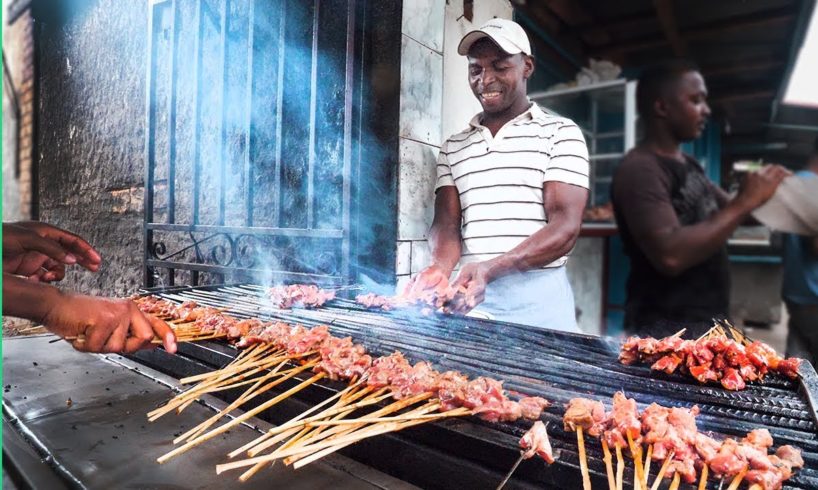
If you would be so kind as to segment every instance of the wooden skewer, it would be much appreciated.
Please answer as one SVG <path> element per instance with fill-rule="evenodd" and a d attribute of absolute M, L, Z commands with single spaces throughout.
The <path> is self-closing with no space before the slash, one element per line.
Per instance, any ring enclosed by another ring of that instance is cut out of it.
<path fill-rule="evenodd" d="M 641 451 L 637 447 L 630 433 L 626 431 L 626 436 L 630 451 L 634 460 L 635 471 L 634 480 L 634 486 L 636 490 L 642 490 L 642 482 L 644 478 L 644 471 L 641 458 Z"/>
<path fill-rule="evenodd" d="M 370 424 L 374 424 L 390 422 L 398 422 L 414 420 L 426 420 L 428 421 L 450 417 L 462 416 L 471 414 L 471 410 L 462 407 L 440 413 L 416 415 L 405 415 L 389 417 L 375 417 L 371 418 L 365 417 L 354 419 L 331 420 L 310 422 L 305 425 L 308 427 L 348 425 L 359 423 Z"/>
<path fill-rule="evenodd" d="M 160 457 L 156 460 L 161 464 L 174 457 L 185 452 L 194 447 L 220 434 L 241 423 L 264 410 L 265 410 L 309 385 L 325 377 L 326 373 L 322 372 L 317 374 L 312 377 L 268 401 L 249 411 L 235 418 L 219 427 L 196 438 Z M 302 368 L 306 369 L 313 366 L 307 364 Z"/>
<path fill-rule="evenodd" d="M 334 400 L 345 397 L 344 395 L 356 389 L 362 381 L 359 382 L 340 391 L 331 397 L 305 411 L 281 425 L 286 425 L 301 420 Z M 243 452 L 253 448 L 258 444 L 270 438 L 273 434 L 269 431 L 261 436 L 229 453 L 227 457 L 232 458 Z"/>
<path fill-rule="evenodd" d="M 581 426 L 577 426 L 576 430 L 578 447 L 578 452 L 583 482 L 583 490 L 591 490 L 591 485 L 589 472 L 587 462 L 587 457 L 584 442 L 583 429 Z"/>
<path fill-rule="evenodd" d="M 603 458 L 606 466 L 606 470 L 608 482 L 609 490 L 616 490 L 616 483 L 612 463 L 612 459 L 610 451 L 605 438 L 602 438 Z"/>
<path fill-rule="evenodd" d="M 298 422 L 306 419 L 302 416 L 301 419 L 292 419 L 285 424 L 270 430 L 263 436 L 240 448 L 242 451 L 237 450 L 230 453 L 231 459 L 246 450 L 248 456 L 254 456 L 271 446 L 280 442 L 291 436 L 303 428 L 304 424 Z M 358 391 L 355 395 L 338 402 L 330 408 L 309 419 L 319 420 L 329 416 L 324 414 L 331 412 L 345 416 L 356 409 L 348 407 L 348 411 L 338 412 L 338 408 L 352 403 L 360 397 L 368 393 L 371 389 L 367 387 L 362 390 Z M 285 426 L 290 427 L 282 432 L 279 428 Z M 390 395 L 382 395 L 386 397 Z"/>
<path fill-rule="evenodd" d="M 229 405 L 208 419 L 173 440 L 174 445 L 182 441 L 192 439 L 196 437 L 223 417 L 239 406 L 260 394 L 283 382 L 286 378 L 280 379 L 266 385 L 262 389 L 258 388 L 266 381 L 273 377 L 282 376 L 279 370 L 285 363 L 286 361 L 278 365 L 275 369 L 256 380 L 253 385 Z M 297 368 L 289 371 L 298 373 Z"/>
<path fill-rule="evenodd" d="M 698 488 L 697 490 L 706 490 L 708 474 L 709 470 L 707 464 L 704 464 L 702 468 L 701 475 L 699 483 Z"/>
<path fill-rule="evenodd" d="M 729 486 L 727 490 L 737 490 L 747 472 L 749 468 L 748 466 L 745 466 L 734 478 Z"/>
<path fill-rule="evenodd" d="M 359 431 L 356 433 L 346 433 L 343 435 L 332 432 L 342 427 L 335 427 L 318 436 L 323 439 L 331 435 L 338 435 L 339 437 L 328 440 L 317 442 L 306 447 L 302 446 L 297 447 L 293 447 L 284 451 L 277 451 L 273 454 L 255 457 L 239 461 L 217 465 L 217 474 L 229 470 L 247 466 L 252 466 L 261 462 L 272 461 L 276 459 L 296 455 L 302 453 L 308 453 L 343 443 L 361 436 L 366 431 Z M 376 435 L 383 433 L 389 432 L 400 423 L 387 423 L 375 428 L 383 431 L 381 432 L 375 432 L 368 435 Z M 419 397 L 412 397 L 401 401 L 404 402 L 410 400 L 414 403 L 421 400 L 412 400 Z M 371 414 L 383 415 L 382 409 Z M 433 395 L 430 393 L 423 394 L 427 399 Z M 353 428 L 346 429 L 347 432 L 354 432 L 354 425 Z"/>
<path fill-rule="evenodd" d="M 617 459 L 616 490 L 623 490 L 624 472 L 624 460 L 622 454 L 621 447 L 618 445 L 615 446 L 615 451 Z"/>
<path fill-rule="evenodd" d="M 272 435 L 288 430 L 294 427 L 300 427 L 313 420 L 318 420 L 329 417 L 348 410 L 350 411 L 377 403 L 382 400 L 391 396 L 389 393 L 383 393 L 387 390 L 383 389 L 373 393 L 365 399 L 351 405 L 338 407 L 318 415 L 289 423 L 270 429 L 269 433 Z M 248 455 L 253 456 L 270 446 L 262 443 L 248 451 Z"/>
<path fill-rule="evenodd" d="M 389 423 L 379 424 L 353 434 L 351 439 L 343 442 L 339 442 L 320 451 L 314 452 L 308 456 L 304 455 L 300 456 L 297 461 L 293 465 L 293 469 L 298 469 L 325 456 L 366 438 L 390 432 L 396 432 L 415 425 L 425 423 L 425 420 L 411 420 L 406 422 L 396 423 Z M 429 405 L 425 408 L 414 410 L 419 413 L 436 410 L 440 404 L 436 406 Z M 291 464 L 295 461 L 292 457 L 288 459 Z"/>
<path fill-rule="evenodd" d="M 502 490 L 502 489 L 511 477 L 516 470 L 519 465 L 525 457 L 525 452 L 520 450 L 520 455 L 512 466 L 511 468 L 502 481 L 498 485 L 495 490 Z"/>
<path fill-rule="evenodd" d="M 298 428 L 292 429 L 292 432 L 297 432 L 294 436 L 283 444 L 275 453 L 275 454 L 291 447 L 305 438 L 321 432 L 325 429 L 324 427 L 318 428 L 303 427 L 299 430 Z M 267 462 L 260 462 L 255 465 L 240 475 L 239 480 L 245 482 L 268 464 Z M 276 439 L 283 440 L 293 434 L 289 432 L 285 432 L 273 438 L 269 444 L 277 443 Z M 335 415 L 332 419 L 339 419 L 344 417 L 351 411 L 346 411 Z M 269 463 L 271 466 L 275 464 L 275 460 Z M 347 401 L 340 401 L 339 403 L 351 403 Z"/>
<path fill-rule="evenodd" d="M 644 489 L 648 489 L 648 482 L 653 449 L 653 445 L 651 443 L 648 447 L 644 465 L 643 486 Z"/>
<path fill-rule="evenodd" d="M 658 490 L 658 489 L 671 462 L 675 453 L 672 450 L 665 459 L 655 480 L 650 490 Z"/>
<path fill-rule="evenodd" d="M 297 469 L 306 464 L 328 454 L 372 436 L 371 433 L 376 432 L 381 428 L 392 427 L 397 431 L 410 426 L 424 423 L 426 421 L 411 421 L 396 422 L 371 425 L 361 424 L 350 429 L 346 430 L 326 439 L 330 445 L 322 449 L 313 444 L 305 445 L 301 444 L 297 454 L 290 455 L 284 460 L 284 464 L 290 465 L 303 459 L 308 459 L 299 466 L 292 466 Z M 439 400 L 431 400 L 427 403 L 409 411 L 404 415 L 423 415 L 439 409 L 440 405 Z M 346 442 L 348 436 L 356 436 Z M 317 430 L 324 429 L 320 426 Z M 316 438 L 310 438 L 312 442 Z"/>
<path fill-rule="evenodd" d="M 763 489 L 762 485 L 758 483 L 753 483 L 755 484 L 750 485 L 748 489 L 749 490 L 763 490 Z"/>
<path fill-rule="evenodd" d="M 266 367 L 258 367 L 246 372 L 236 375 L 230 380 L 227 376 L 206 382 L 178 395 L 162 406 L 148 413 L 148 417 L 149 421 L 153 422 L 163 415 L 182 405 L 186 405 L 189 400 L 194 400 L 211 391 L 228 383 L 237 381 L 248 377 L 264 370 Z M 283 372 L 278 374 L 284 375 Z"/>
<path fill-rule="evenodd" d="M 330 427 L 325 431 L 318 430 L 309 437 L 303 438 L 299 445 L 294 447 L 302 448 L 307 445 L 315 444 L 318 441 L 326 439 L 336 439 L 364 428 L 368 424 L 356 424 L 358 425 Z M 369 417 L 377 417 L 397 412 L 432 397 L 433 393 L 425 393 L 397 401 L 367 415 Z M 426 404 L 405 414 L 422 413 L 437 409 L 439 405 L 435 400 L 431 400 Z M 294 452 L 289 459 L 291 461 L 285 460 L 286 465 L 298 458 Z"/>
<path fill-rule="evenodd" d="M 678 488 L 680 484 L 680 476 L 678 472 L 675 472 L 673 478 L 669 487 L 668 486 L 668 490 L 678 490 Z"/>

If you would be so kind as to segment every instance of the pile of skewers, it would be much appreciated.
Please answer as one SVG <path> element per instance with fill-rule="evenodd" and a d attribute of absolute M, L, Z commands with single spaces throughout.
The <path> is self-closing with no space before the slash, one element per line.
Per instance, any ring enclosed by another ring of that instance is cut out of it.
<path fill-rule="evenodd" d="M 706 488 L 709 473 L 723 479 L 733 479 L 727 490 L 736 490 L 743 481 L 747 482 L 752 490 L 779 490 L 795 469 L 803 467 L 804 463 L 799 450 L 791 446 L 780 446 L 773 455 L 768 453 L 774 442 L 767 429 L 754 430 L 741 440 L 729 438 L 719 441 L 697 429 L 695 418 L 699 412 L 697 405 L 690 409 L 678 407 L 667 408 L 653 403 L 640 414 L 635 401 L 618 392 L 614 395 L 611 412 L 607 412 L 602 402 L 578 397 L 569 401 L 563 420 L 566 431 L 576 431 L 584 490 L 592 488 L 585 452 L 584 433 L 601 440 L 610 490 L 622 490 L 624 467 L 622 452 L 628 450 L 634 462 L 634 489 L 657 490 L 663 479 L 673 477 L 669 489 L 676 490 L 681 482 L 694 483 L 700 470 L 699 490 Z M 652 486 L 648 487 L 651 461 L 663 461 Z M 611 453 L 611 446 L 616 451 L 617 469 L 614 475 Z"/>
<path fill-rule="evenodd" d="M 490 422 L 510 422 L 522 418 L 538 420 L 548 402 L 540 397 L 523 397 L 516 401 L 508 398 L 500 381 L 484 377 L 471 380 L 457 371 L 438 372 L 427 362 L 422 361 L 412 364 L 399 352 L 373 359 L 361 345 L 353 343 L 351 338 L 338 338 L 331 335 L 327 326 L 317 326 L 311 329 L 281 322 L 265 322 L 255 319 L 239 320 L 211 310 L 197 315 L 197 321 L 204 325 L 217 325 L 210 335 L 220 334 L 246 349 L 230 364 L 219 370 L 183 379 L 182 384 L 198 383 L 147 415 L 151 421 L 173 411 L 180 412 L 205 394 L 247 386 L 243 394 L 221 411 L 175 439 L 173 443 L 181 445 L 157 459 L 162 463 L 195 447 L 275 405 L 322 378 L 349 382 L 348 386 L 323 402 L 232 452 L 231 458 L 246 452 L 249 458 L 216 466 L 218 473 L 236 468 L 251 467 L 239 477 L 243 482 L 264 467 L 280 459 L 297 469 L 326 455 L 366 438 L 449 417 L 474 415 Z M 308 370 L 313 372 L 312 376 L 280 394 L 214 428 L 221 419 L 256 397 Z M 521 445 L 529 455 L 537 454 L 549 462 L 553 461 L 545 430 L 535 425 L 530 434 L 523 438 Z M 159 315 L 173 320 L 179 309 L 164 309 Z M 140 301 L 140 305 L 156 305 L 157 299 Z M 395 399 L 392 403 L 382 406 L 390 397 Z M 209 316 L 226 318 L 208 320 Z"/>
<path fill-rule="evenodd" d="M 685 340 L 680 337 L 683 331 L 663 339 L 631 337 L 626 340 L 621 349 L 619 359 L 624 364 L 630 365 L 638 362 L 651 364 L 651 369 L 671 374 L 678 369 L 692 376 L 701 383 L 718 382 L 727 390 L 743 390 L 748 382 L 761 381 L 768 372 L 772 371 L 793 379 L 797 377 L 798 370 L 801 360 L 797 358 L 782 358 L 768 345 L 758 341 L 751 341 L 734 328 L 717 325 L 697 340 Z"/>

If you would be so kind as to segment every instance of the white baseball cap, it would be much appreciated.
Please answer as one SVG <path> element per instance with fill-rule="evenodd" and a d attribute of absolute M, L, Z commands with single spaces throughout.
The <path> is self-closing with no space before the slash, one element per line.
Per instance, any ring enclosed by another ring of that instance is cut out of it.
<path fill-rule="evenodd" d="M 470 48 L 477 40 L 488 37 L 493 41 L 504 51 L 509 54 L 523 53 L 530 56 L 532 52 L 528 36 L 520 25 L 510 20 L 496 18 L 487 22 L 478 29 L 471 31 L 464 36 L 460 42 L 457 50 L 459 55 L 467 55 Z"/>

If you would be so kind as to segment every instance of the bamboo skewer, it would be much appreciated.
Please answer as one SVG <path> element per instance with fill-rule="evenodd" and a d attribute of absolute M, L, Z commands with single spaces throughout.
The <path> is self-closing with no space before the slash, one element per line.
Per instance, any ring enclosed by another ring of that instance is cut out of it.
<path fill-rule="evenodd" d="M 263 390 L 259 388 L 263 383 L 273 377 L 282 375 L 279 371 L 287 361 L 284 361 L 271 371 L 265 375 L 256 380 L 253 385 L 229 405 L 208 419 L 173 440 L 174 445 L 182 441 L 192 439 L 196 437 L 223 417 L 239 406 L 280 383 L 281 381 L 278 380 L 268 385 Z M 289 372 L 295 372 L 296 368 Z"/>
<path fill-rule="evenodd" d="M 590 477 L 587 462 L 587 457 L 585 449 L 583 432 L 583 428 L 578 425 L 576 429 L 580 467 L 582 475 L 583 485 L 583 490 L 590 490 L 591 486 Z"/>
<path fill-rule="evenodd" d="M 727 490 L 737 490 L 747 472 L 749 468 L 748 466 L 745 466 L 734 478 L 729 486 Z"/>
<path fill-rule="evenodd" d="M 282 432 L 268 432 L 262 437 L 257 439 L 234 451 L 229 454 L 231 459 L 246 450 L 247 454 L 251 457 L 272 446 L 293 436 L 298 434 L 305 429 L 304 424 L 300 425 L 294 425 L 288 429 Z M 353 409 L 348 410 L 350 411 L 340 412 L 340 416 L 344 416 L 352 411 Z"/>
<path fill-rule="evenodd" d="M 365 399 L 350 405 L 333 408 L 326 412 L 315 416 L 292 422 L 270 429 L 269 434 L 272 435 L 297 427 L 301 427 L 311 420 L 319 420 L 348 410 L 350 411 L 377 403 L 382 400 L 391 396 L 389 393 L 383 393 L 387 390 L 385 388 L 373 393 Z M 249 450 L 248 455 L 253 456 L 270 445 L 261 446 L 266 443 L 261 443 L 260 445 Z"/>
<path fill-rule="evenodd" d="M 460 408 L 451 410 L 444 412 L 432 414 L 412 415 L 402 415 L 390 417 L 372 418 L 363 417 L 358 419 L 349 419 L 321 421 L 310 422 L 305 425 L 309 427 L 348 425 L 359 423 L 374 424 L 392 422 L 398 422 L 416 420 L 434 420 L 458 416 L 469 415 L 471 411 L 462 407 Z"/>
<path fill-rule="evenodd" d="M 612 463 L 612 459 L 610 451 L 607 443 L 604 437 L 602 438 L 603 458 L 605 463 L 608 482 L 609 490 L 616 490 L 616 483 Z"/>
<path fill-rule="evenodd" d="M 658 490 L 659 487 L 663 479 L 669 465 L 672 460 L 675 453 L 672 450 L 665 459 L 650 490 Z"/>
<path fill-rule="evenodd" d="M 642 464 L 641 451 L 634 442 L 630 432 L 626 432 L 626 436 L 630 451 L 634 460 L 635 475 L 634 476 L 634 484 L 635 490 L 642 490 L 642 482 L 644 479 L 644 470 Z"/>
<path fill-rule="evenodd" d="M 242 467 L 254 465 L 259 462 L 268 461 L 295 455 L 304 452 L 308 453 L 317 450 L 332 446 L 343 442 L 356 434 L 349 434 L 358 428 L 354 426 L 350 428 L 342 427 L 334 427 L 322 433 L 318 438 L 323 439 L 335 435 L 339 436 L 330 440 L 320 441 L 316 442 L 308 447 L 294 447 L 284 451 L 277 451 L 273 454 L 253 457 L 248 459 L 220 465 L 217 466 L 217 474 L 229 470 Z M 370 415 L 384 415 L 387 409 L 391 408 L 393 412 L 410 405 L 427 399 L 431 397 L 432 393 L 425 393 L 392 404 L 375 412 Z M 382 424 L 392 426 L 399 425 L 396 423 Z M 337 432 L 344 432 L 342 435 Z"/>
<path fill-rule="evenodd" d="M 308 436 L 313 437 L 324 430 L 324 427 L 318 428 L 304 427 L 300 429 L 292 429 L 292 432 L 297 432 L 294 436 L 285 442 L 277 451 L 282 451 L 293 446 Z M 239 480 L 243 482 L 246 481 L 267 465 L 267 462 L 260 462 L 255 465 L 240 475 Z M 277 443 L 276 439 L 283 440 L 293 434 L 291 433 L 282 433 L 272 439 L 269 444 Z M 336 414 L 332 419 L 339 419 L 344 417 L 351 412 L 351 410 Z M 343 403 L 347 404 L 355 398 L 350 397 L 350 399 L 339 401 L 339 404 Z M 272 461 L 268 464 L 274 465 L 276 461 Z"/>
<path fill-rule="evenodd" d="M 227 377 L 215 379 L 193 388 L 178 395 L 169 401 L 164 405 L 148 413 L 148 417 L 149 421 L 153 422 L 163 415 L 182 405 L 187 406 L 191 402 L 205 394 L 215 390 L 217 388 L 231 382 L 240 381 L 250 376 L 258 373 L 264 370 L 267 366 L 261 366 L 241 374 L 235 375 L 231 380 Z"/>
<path fill-rule="evenodd" d="M 644 468 L 643 481 L 642 479 L 644 489 L 648 489 L 648 482 L 653 449 L 653 445 L 649 443 L 646 456 L 644 464 Z"/>
<path fill-rule="evenodd" d="M 302 463 L 298 466 L 293 465 L 296 469 L 314 460 L 371 436 L 393 431 L 380 432 L 381 428 L 393 427 L 395 432 L 403 429 L 403 428 L 424 423 L 424 421 L 411 421 L 388 423 L 366 426 L 369 424 L 360 424 L 360 430 L 355 429 L 343 431 L 326 439 L 323 443 L 312 443 L 316 438 L 310 437 L 307 445 L 302 443 L 298 447 L 298 453 L 290 455 L 284 459 L 284 464 L 291 465 L 298 461 Z M 439 409 L 440 405 L 438 401 L 432 400 L 427 403 L 408 412 L 407 415 L 415 415 L 426 414 Z M 326 444 L 325 448 L 317 447 L 321 444 Z M 302 459 L 309 459 L 305 462 L 301 462 Z"/>
<path fill-rule="evenodd" d="M 615 451 L 617 459 L 616 485 L 616 490 L 623 490 L 624 472 L 624 460 L 622 456 L 621 447 L 618 445 L 615 446 Z"/>
<path fill-rule="evenodd" d="M 293 469 L 298 469 L 325 456 L 368 437 L 381 434 L 385 432 L 380 430 L 377 426 L 373 428 L 371 435 L 360 435 L 360 437 L 344 443 L 329 447 L 323 450 L 302 458 L 293 464 Z M 410 420 L 405 422 L 397 424 L 392 430 L 387 430 L 386 432 L 396 432 L 412 426 L 422 424 L 426 420 Z M 389 422 L 382 424 L 377 424 L 381 427 L 390 426 Z M 436 410 L 437 408 L 430 407 L 425 410 Z"/>
<path fill-rule="evenodd" d="M 321 372 L 281 394 L 236 418 L 209 432 L 205 433 L 168 453 L 158 458 L 157 461 L 161 464 L 178 455 L 220 434 L 241 423 L 264 410 L 265 410 L 300 390 L 326 376 L 326 373 Z M 313 367 L 309 364 L 302 366 L 302 370 Z M 296 372 L 291 375 L 286 375 L 289 377 L 295 376 Z"/>
<path fill-rule="evenodd" d="M 351 385 L 338 393 L 305 411 L 281 425 L 278 427 L 294 423 L 306 417 L 332 401 L 339 398 L 344 399 L 344 395 L 353 391 L 364 381 L 360 381 L 354 385 Z M 270 430 L 264 433 L 265 434 L 234 450 L 227 455 L 230 459 L 244 452 L 253 448 L 259 444 L 265 441 L 275 434 Z M 368 390 L 368 388 L 364 388 L 362 391 Z"/>
<path fill-rule="evenodd" d="M 675 472 L 673 478 L 669 487 L 668 486 L 668 490 L 678 490 L 678 488 L 680 484 L 680 476 L 678 472 Z"/>
<path fill-rule="evenodd" d="M 699 484 L 697 490 L 706 490 L 707 482 L 708 475 L 709 469 L 707 464 L 704 464 L 702 468 Z"/>
<path fill-rule="evenodd" d="M 303 438 L 299 446 L 313 445 L 322 440 L 327 439 L 337 439 L 341 437 L 363 428 L 366 424 L 356 424 L 358 425 L 330 427 L 325 431 L 319 427 L 314 434 L 314 435 L 308 438 Z M 392 413 L 397 412 L 420 402 L 425 401 L 432 397 L 433 393 L 424 393 L 419 395 L 401 400 L 395 402 L 371 413 L 367 417 L 375 417 Z M 432 406 L 435 410 L 440 404 L 433 400 L 414 410 L 422 410 Z M 284 462 L 288 464 L 297 459 L 296 454 L 286 456 L 293 456 Z"/>

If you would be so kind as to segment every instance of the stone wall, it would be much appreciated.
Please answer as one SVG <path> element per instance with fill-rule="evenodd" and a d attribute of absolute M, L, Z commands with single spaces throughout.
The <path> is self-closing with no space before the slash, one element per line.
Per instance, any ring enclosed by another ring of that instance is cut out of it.
<path fill-rule="evenodd" d="M 34 24 L 30 8 L 19 8 L 26 2 L 3 0 L 3 8 L 5 12 L 4 18 L 9 24 L 4 26 L 3 35 L 4 59 L 4 86 L 3 109 L 3 210 L 3 220 L 29 219 L 37 216 L 37 200 L 33 198 L 37 188 L 33 187 L 35 176 L 32 165 L 34 122 Z M 14 18 L 8 18 L 8 12 L 19 11 Z"/>
<path fill-rule="evenodd" d="M 75 12 L 46 12 L 41 20 L 37 69 L 39 74 L 37 160 L 39 167 L 39 201 L 42 220 L 73 231 L 87 238 L 102 254 L 104 263 L 97 275 L 76 269 L 68 273 L 63 285 L 86 293 L 119 295 L 133 292 L 142 282 L 142 206 L 144 155 L 147 2 L 107 0 L 86 2 Z"/>

